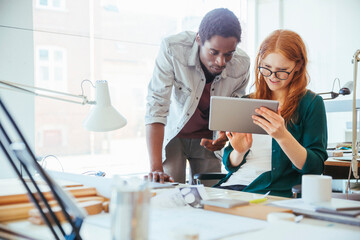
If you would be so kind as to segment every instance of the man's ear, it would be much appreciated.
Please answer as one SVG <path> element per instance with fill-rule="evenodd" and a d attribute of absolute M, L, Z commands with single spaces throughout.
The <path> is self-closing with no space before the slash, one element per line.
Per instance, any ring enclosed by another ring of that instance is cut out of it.
<path fill-rule="evenodd" d="M 201 44 L 201 40 L 198 32 L 196 36 L 196 41 L 199 46 L 203 45 Z"/>

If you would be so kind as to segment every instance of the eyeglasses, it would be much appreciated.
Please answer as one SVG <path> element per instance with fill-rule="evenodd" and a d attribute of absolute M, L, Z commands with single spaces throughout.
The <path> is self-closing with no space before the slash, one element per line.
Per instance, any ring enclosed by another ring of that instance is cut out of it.
<path fill-rule="evenodd" d="M 295 65 L 293 69 L 289 72 L 285 71 L 278 71 L 274 72 L 269 69 L 264 67 L 260 67 L 258 68 L 261 74 L 265 77 L 269 77 L 274 73 L 277 79 L 278 78 L 280 80 L 287 80 L 289 76 L 295 68 L 297 66 Z"/>

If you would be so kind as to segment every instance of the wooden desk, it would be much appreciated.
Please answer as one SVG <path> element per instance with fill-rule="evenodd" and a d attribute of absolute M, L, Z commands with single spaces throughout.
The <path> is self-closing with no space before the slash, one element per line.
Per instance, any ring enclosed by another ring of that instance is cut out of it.
<path fill-rule="evenodd" d="M 324 175 L 327 175 L 332 176 L 333 179 L 348 179 L 349 170 L 351 161 L 337 160 L 333 158 L 329 158 L 329 159 L 325 161 Z M 358 170 L 360 174 L 360 164 L 359 162 L 359 166 Z M 351 178 L 354 179 L 354 177 L 352 173 L 351 174 Z"/>

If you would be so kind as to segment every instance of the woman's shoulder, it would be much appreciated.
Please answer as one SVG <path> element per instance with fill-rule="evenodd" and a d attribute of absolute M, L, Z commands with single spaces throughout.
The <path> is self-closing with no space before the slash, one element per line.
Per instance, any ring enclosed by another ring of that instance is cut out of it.
<path fill-rule="evenodd" d="M 315 101 L 318 102 L 318 101 L 323 102 L 323 98 L 317 94 L 312 91 L 307 89 L 305 93 L 302 97 L 300 101 L 306 103 L 310 103 Z"/>
<path fill-rule="evenodd" d="M 300 102 L 299 106 L 300 110 L 306 111 L 309 107 L 313 107 L 324 106 L 323 99 L 322 97 L 310 90 L 306 90 L 305 94 L 304 94 L 300 100 Z"/>

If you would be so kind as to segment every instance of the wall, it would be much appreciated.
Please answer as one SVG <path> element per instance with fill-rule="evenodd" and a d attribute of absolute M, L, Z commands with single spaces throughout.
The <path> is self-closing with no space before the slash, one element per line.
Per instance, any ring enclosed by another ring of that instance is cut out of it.
<path fill-rule="evenodd" d="M 32 1 L 26 0 L 18 0 L 14 1 L 8 0 L 0 0 L 0 51 L 1 55 L 0 60 L 0 79 L 30 85 L 34 85 L 33 46 L 33 35 L 32 31 L 16 29 L 12 27 L 21 28 L 32 29 Z M 34 97 L 30 95 L 9 91 L 5 91 L 0 88 L 0 95 L 24 133 L 25 137 L 33 147 L 34 139 Z M 0 178 L 7 178 L 12 176 L 13 172 L 9 167 L 7 161 L 1 153 L 0 156 Z"/>

